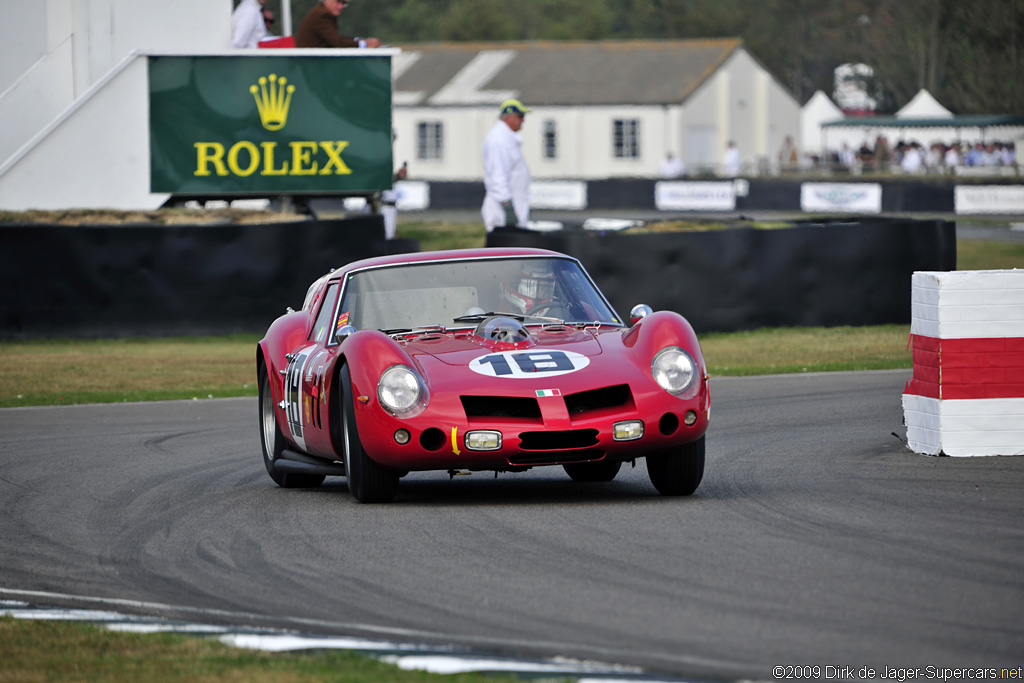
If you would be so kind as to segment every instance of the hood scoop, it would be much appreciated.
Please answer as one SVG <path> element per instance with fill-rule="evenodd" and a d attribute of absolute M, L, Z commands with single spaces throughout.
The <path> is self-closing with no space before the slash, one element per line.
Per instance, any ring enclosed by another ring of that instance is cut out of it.
<path fill-rule="evenodd" d="M 472 334 L 487 343 L 496 345 L 509 344 L 517 347 L 532 346 L 534 342 L 529 331 L 521 321 L 512 318 L 501 316 L 495 316 L 481 321 Z"/>
<path fill-rule="evenodd" d="M 520 322 L 505 316 L 494 316 L 469 329 L 451 332 L 437 339 L 405 336 L 399 341 L 412 356 L 428 355 L 449 366 L 466 367 L 475 359 L 486 353 L 526 351 L 549 348 L 558 348 L 590 357 L 601 355 L 601 344 L 592 330 L 581 330 L 568 326 L 525 326 Z"/>

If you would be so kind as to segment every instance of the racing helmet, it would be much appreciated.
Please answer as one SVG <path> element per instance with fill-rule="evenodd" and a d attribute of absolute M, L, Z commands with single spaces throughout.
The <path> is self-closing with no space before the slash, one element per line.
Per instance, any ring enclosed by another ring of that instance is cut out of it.
<path fill-rule="evenodd" d="M 553 301 L 556 281 L 551 262 L 547 260 L 533 259 L 523 261 L 517 265 L 515 273 L 502 283 L 502 299 L 516 311 L 525 314 Z"/>

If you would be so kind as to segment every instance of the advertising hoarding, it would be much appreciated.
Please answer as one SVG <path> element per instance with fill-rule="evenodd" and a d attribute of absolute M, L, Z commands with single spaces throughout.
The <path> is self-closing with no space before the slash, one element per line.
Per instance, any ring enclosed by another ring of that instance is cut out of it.
<path fill-rule="evenodd" d="M 955 189 L 954 201 L 956 214 L 961 215 L 992 214 L 997 215 L 1001 214 L 1014 215 L 1024 214 L 1024 186 L 1016 185 L 999 186 L 995 185 L 958 185 Z"/>
<path fill-rule="evenodd" d="M 391 188 L 393 171 L 390 55 L 351 56 L 153 56 L 149 58 L 151 191 L 194 195 L 265 194 L 360 194 Z"/>
<path fill-rule="evenodd" d="M 801 210 L 809 212 L 832 212 L 878 214 L 882 209 L 882 186 L 876 183 L 809 183 L 801 184 Z"/>
<path fill-rule="evenodd" d="M 662 181 L 655 184 L 655 207 L 660 210 L 733 211 L 736 207 L 736 189 L 733 181 L 690 182 L 686 181 Z"/>

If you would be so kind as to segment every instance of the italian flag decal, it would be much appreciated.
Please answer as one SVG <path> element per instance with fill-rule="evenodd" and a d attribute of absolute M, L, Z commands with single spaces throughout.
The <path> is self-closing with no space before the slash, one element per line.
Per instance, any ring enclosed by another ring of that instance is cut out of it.
<path fill-rule="evenodd" d="M 545 397 L 560 396 L 561 394 L 560 389 L 547 389 L 543 390 L 537 390 L 536 393 L 537 397 Z"/>

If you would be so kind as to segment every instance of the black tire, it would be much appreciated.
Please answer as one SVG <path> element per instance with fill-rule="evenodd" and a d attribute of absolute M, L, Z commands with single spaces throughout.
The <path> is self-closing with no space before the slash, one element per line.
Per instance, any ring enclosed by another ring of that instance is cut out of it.
<path fill-rule="evenodd" d="M 399 481 L 398 473 L 384 468 L 369 457 L 361 445 L 356 425 L 352 384 L 348 366 L 343 366 L 340 374 L 341 386 L 344 394 L 342 411 L 344 456 L 348 487 L 353 496 L 361 503 L 385 503 L 393 500 L 397 492 Z"/>
<path fill-rule="evenodd" d="M 604 460 L 599 462 L 576 463 L 564 464 L 563 468 L 573 481 L 582 483 L 609 482 L 613 480 L 621 468 L 622 461 L 614 460 Z"/>
<path fill-rule="evenodd" d="M 269 475 L 279 486 L 286 488 L 314 488 L 320 486 L 325 479 L 324 475 L 314 475 L 276 472 L 275 463 L 287 445 L 277 422 L 272 394 L 270 389 L 268 373 L 265 364 L 259 370 L 259 421 L 264 464 Z"/>
<path fill-rule="evenodd" d="M 691 495 L 698 487 L 702 481 L 705 461 L 705 437 L 703 436 L 698 440 L 684 445 L 677 451 L 649 455 L 646 459 L 649 477 L 653 485 L 662 495 L 671 496 Z"/>

